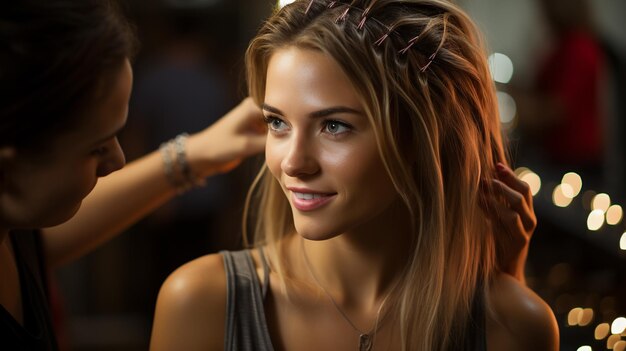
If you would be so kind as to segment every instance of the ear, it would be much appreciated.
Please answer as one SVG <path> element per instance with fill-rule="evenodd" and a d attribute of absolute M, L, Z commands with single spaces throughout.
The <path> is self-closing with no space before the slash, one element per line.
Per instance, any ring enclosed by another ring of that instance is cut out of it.
<path fill-rule="evenodd" d="M 15 147 L 11 146 L 1 146 L 0 149 L 0 193 L 4 191 L 6 174 L 8 169 L 15 159 L 16 155 L 16 151 Z"/>

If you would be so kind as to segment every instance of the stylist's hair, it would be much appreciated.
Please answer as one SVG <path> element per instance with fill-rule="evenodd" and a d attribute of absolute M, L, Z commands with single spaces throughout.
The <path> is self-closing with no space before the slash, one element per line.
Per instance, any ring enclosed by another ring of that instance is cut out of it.
<path fill-rule="evenodd" d="M 445 0 L 346 0 L 338 2 L 323 0 L 298 0 L 279 10 L 267 21 L 249 47 L 247 53 L 248 85 L 250 93 L 259 105 L 263 102 L 268 63 L 273 53 L 282 48 L 293 47 L 322 52 L 333 58 L 347 75 L 361 99 L 364 112 L 375 131 L 381 157 L 402 203 L 410 214 L 412 223 L 412 254 L 396 294 L 394 307 L 401 324 L 403 350 L 466 350 L 474 337 L 467 333 L 474 296 L 485 297 L 488 283 L 497 268 L 493 232 L 479 207 L 481 179 L 494 178 L 496 163 L 505 161 L 494 87 L 489 72 L 482 40 L 470 18 L 456 6 Z M 268 255 L 279 274 L 290 275 L 281 254 L 280 239 L 295 232 L 289 205 L 278 183 L 264 167 L 249 193 L 249 215 L 257 225 L 244 227 L 253 229 L 255 245 L 268 244 Z"/>
<path fill-rule="evenodd" d="M 46 145 L 59 134 L 69 129 L 81 119 L 90 119 L 87 108 L 106 94 L 125 58 L 131 58 L 135 52 L 136 42 L 133 30 L 113 2 L 106 0 L 21 0 L 5 2 L 0 6 L 0 146 L 11 146 L 24 149 L 38 149 Z"/>

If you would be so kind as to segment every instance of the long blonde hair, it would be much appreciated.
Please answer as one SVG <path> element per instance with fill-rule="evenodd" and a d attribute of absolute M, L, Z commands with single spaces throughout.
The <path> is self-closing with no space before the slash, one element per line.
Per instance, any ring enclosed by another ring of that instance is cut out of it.
<path fill-rule="evenodd" d="M 292 46 L 320 51 L 330 56 L 341 66 L 361 98 L 364 111 L 374 128 L 383 164 L 412 219 L 412 254 L 397 294 L 397 312 L 400 317 L 403 350 L 461 350 L 469 335 L 465 333 L 470 322 L 472 304 L 477 294 L 486 294 L 486 287 L 496 268 L 494 237 L 488 222 L 478 206 L 480 179 L 493 178 L 496 162 L 505 162 L 494 87 L 489 72 L 482 40 L 474 24 L 461 9 L 444 0 L 356 0 L 350 1 L 298 0 L 273 13 L 250 44 L 246 57 L 249 92 L 259 105 L 263 102 L 268 61 L 277 49 Z M 249 193 L 246 216 L 254 221 L 254 245 L 267 245 L 269 255 L 279 274 L 284 273 L 281 239 L 295 232 L 290 206 L 278 183 L 264 166 Z"/>

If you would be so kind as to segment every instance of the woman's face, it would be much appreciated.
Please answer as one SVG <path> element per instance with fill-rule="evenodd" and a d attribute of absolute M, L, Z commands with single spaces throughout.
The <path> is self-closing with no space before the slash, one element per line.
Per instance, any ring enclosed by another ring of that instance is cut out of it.
<path fill-rule="evenodd" d="M 268 67 L 265 100 L 263 108 L 269 129 L 266 147 L 266 161 L 270 171 L 279 182 L 289 201 L 293 213 L 296 230 L 307 239 L 321 240 L 354 230 L 372 220 L 390 205 L 396 197 L 396 192 L 384 167 L 378 150 L 374 131 L 363 111 L 359 98 L 351 83 L 336 61 L 328 55 L 317 51 L 288 47 L 277 51 L 272 55 Z"/>
<path fill-rule="evenodd" d="M 55 138 L 49 147 L 39 153 L 30 152 L 21 154 L 17 150 L 15 155 L 3 170 L 3 180 L 0 189 L 0 200 L 4 218 L 0 219 L 11 228 L 36 228 L 57 225 L 69 219 L 76 213 L 82 201 L 96 185 L 97 179 L 123 167 L 125 160 L 116 135 L 126 122 L 128 106 L 132 82 L 132 72 L 129 62 L 125 61 L 118 72 L 109 92 L 104 93 L 102 98 L 96 101 L 80 120 L 79 125 Z"/>

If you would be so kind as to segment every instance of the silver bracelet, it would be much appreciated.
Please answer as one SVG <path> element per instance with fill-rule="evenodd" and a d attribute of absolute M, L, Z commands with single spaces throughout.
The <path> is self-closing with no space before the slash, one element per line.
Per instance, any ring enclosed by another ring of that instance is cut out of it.
<path fill-rule="evenodd" d="M 161 144 L 161 152 L 164 166 L 164 170 L 169 181 L 175 187 L 179 193 L 183 193 L 195 187 L 200 187 L 206 185 L 205 179 L 194 175 L 186 157 L 186 142 L 189 135 L 186 133 L 182 133 L 166 143 Z M 174 153 L 175 160 L 172 159 L 171 154 Z"/>
<path fill-rule="evenodd" d="M 163 165 L 164 172 L 168 180 L 174 187 L 178 188 L 179 181 L 177 179 L 176 175 L 174 171 L 174 166 L 172 157 L 171 152 L 171 142 L 165 142 L 160 145 L 159 149 L 162 157 Z"/>

